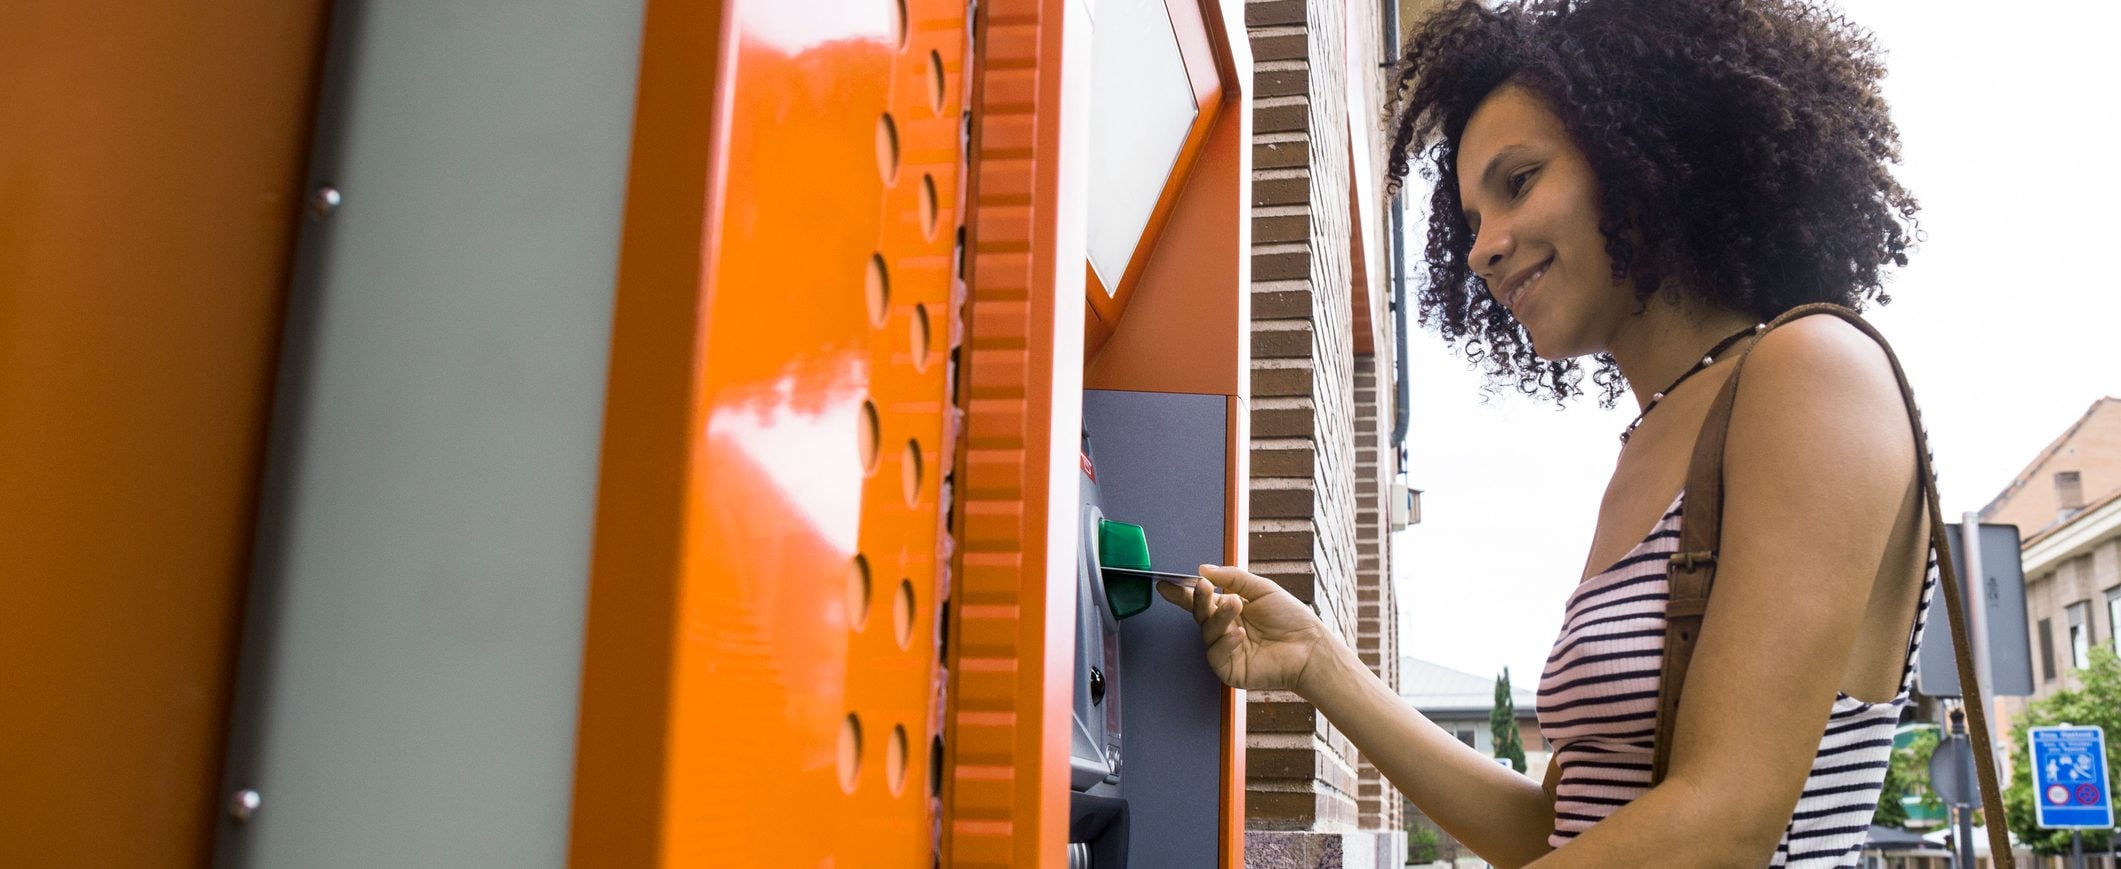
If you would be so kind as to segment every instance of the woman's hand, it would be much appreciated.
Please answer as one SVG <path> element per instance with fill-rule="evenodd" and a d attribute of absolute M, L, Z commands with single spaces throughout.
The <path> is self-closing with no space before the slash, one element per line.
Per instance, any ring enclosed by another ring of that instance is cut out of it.
<path fill-rule="evenodd" d="M 1172 603 L 1191 610 L 1202 631 L 1208 664 L 1225 683 L 1241 689 L 1301 691 L 1308 664 L 1331 652 L 1332 638 L 1312 609 L 1272 581 L 1233 567 L 1202 565 L 1200 571 L 1204 579 L 1190 589 L 1159 582 L 1158 592 Z M 1219 585 L 1226 593 L 1214 592 Z"/>

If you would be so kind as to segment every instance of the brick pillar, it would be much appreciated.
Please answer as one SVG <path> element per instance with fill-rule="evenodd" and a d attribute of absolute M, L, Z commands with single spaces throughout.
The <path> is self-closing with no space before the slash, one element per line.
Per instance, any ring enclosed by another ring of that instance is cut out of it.
<path fill-rule="evenodd" d="M 1364 662 L 1397 693 L 1398 687 L 1397 611 L 1390 565 L 1390 518 L 1386 484 L 1397 475 L 1390 439 L 1390 394 L 1380 395 L 1379 356 L 1364 355 L 1355 357 L 1354 374 L 1356 529 L 1356 650 Z M 1398 830 L 1403 825 L 1402 800 L 1398 792 L 1367 759 L 1358 757 L 1357 774 L 1358 823 L 1363 829 Z M 1390 387 L 1388 374 L 1382 385 Z"/>
<path fill-rule="evenodd" d="M 1277 581 L 1305 602 L 1378 673 L 1397 686 L 1396 609 L 1390 586 L 1385 482 L 1389 473 L 1390 348 L 1357 359 L 1354 330 L 1349 75 L 1361 76 L 1360 91 L 1375 91 L 1373 37 L 1379 19 L 1366 0 L 1342 0 L 1247 0 L 1247 24 L 1254 55 L 1251 522 L 1248 530 L 1252 570 Z M 1397 866 L 1405 860 L 1399 797 L 1334 727 L 1299 697 L 1285 692 L 1250 692 L 1247 713 L 1247 865 L 1256 869 Z M 1356 120 L 1366 135 L 1352 146 L 1374 152 L 1373 106 L 1361 106 Z"/>
<path fill-rule="evenodd" d="M 1349 175 L 1344 4 L 1335 0 L 1250 0 L 1246 18 L 1254 52 L 1253 362 L 1250 566 L 1314 606 L 1331 629 L 1352 643 L 1357 628 L 1353 369 L 1350 284 Z M 1344 832 L 1357 826 L 1355 754 L 1344 738 L 1295 695 L 1281 692 L 1250 692 L 1247 716 L 1247 829 Z"/>

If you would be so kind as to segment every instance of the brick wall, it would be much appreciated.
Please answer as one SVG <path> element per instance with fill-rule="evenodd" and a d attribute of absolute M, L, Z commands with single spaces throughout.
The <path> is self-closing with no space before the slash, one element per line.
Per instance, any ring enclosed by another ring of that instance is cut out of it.
<path fill-rule="evenodd" d="M 1357 560 L 1356 585 L 1357 610 L 1355 647 L 1362 660 L 1396 692 L 1398 688 L 1397 612 L 1389 560 L 1390 514 L 1384 485 L 1397 474 L 1390 442 L 1392 394 L 1379 391 L 1391 386 L 1389 371 L 1381 384 L 1378 374 L 1379 357 L 1366 355 L 1354 359 L 1355 465 Z M 1402 798 L 1379 771 L 1358 755 L 1357 772 L 1358 824 L 1365 829 L 1397 829 L 1403 824 Z"/>
<path fill-rule="evenodd" d="M 1351 328 L 1346 6 L 1335 0 L 1250 0 L 1246 18 L 1254 55 L 1254 156 L 1251 567 L 1313 605 L 1331 628 L 1352 643 L 1359 635 L 1355 366 Z M 1350 830 L 1359 824 L 1357 761 L 1351 745 L 1299 698 L 1283 692 L 1252 692 L 1248 706 L 1247 826 L 1267 830 Z"/>

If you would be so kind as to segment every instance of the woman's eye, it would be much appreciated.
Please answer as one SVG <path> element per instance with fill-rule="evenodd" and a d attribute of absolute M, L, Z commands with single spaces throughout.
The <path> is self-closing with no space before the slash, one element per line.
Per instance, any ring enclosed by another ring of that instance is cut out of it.
<path fill-rule="evenodd" d="M 1513 197 L 1521 193 L 1537 169 L 1527 168 L 1509 176 L 1507 180 L 1508 191 Z"/>

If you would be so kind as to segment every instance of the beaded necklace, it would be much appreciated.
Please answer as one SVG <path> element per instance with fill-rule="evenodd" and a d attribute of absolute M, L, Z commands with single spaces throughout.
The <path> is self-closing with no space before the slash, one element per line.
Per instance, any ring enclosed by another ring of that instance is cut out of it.
<path fill-rule="evenodd" d="M 1621 442 L 1625 444 L 1650 411 L 1654 409 L 1662 399 L 1688 378 L 1713 364 L 1717 356 L 1723 353 L 1745 337 L 1765 331 L 1765 324 L 1755 324 L 1727 337 L 1710 349 L 1701 359 L 1662 390 L 1654 393 L 1635 418 L 1619 435 Z"/>

